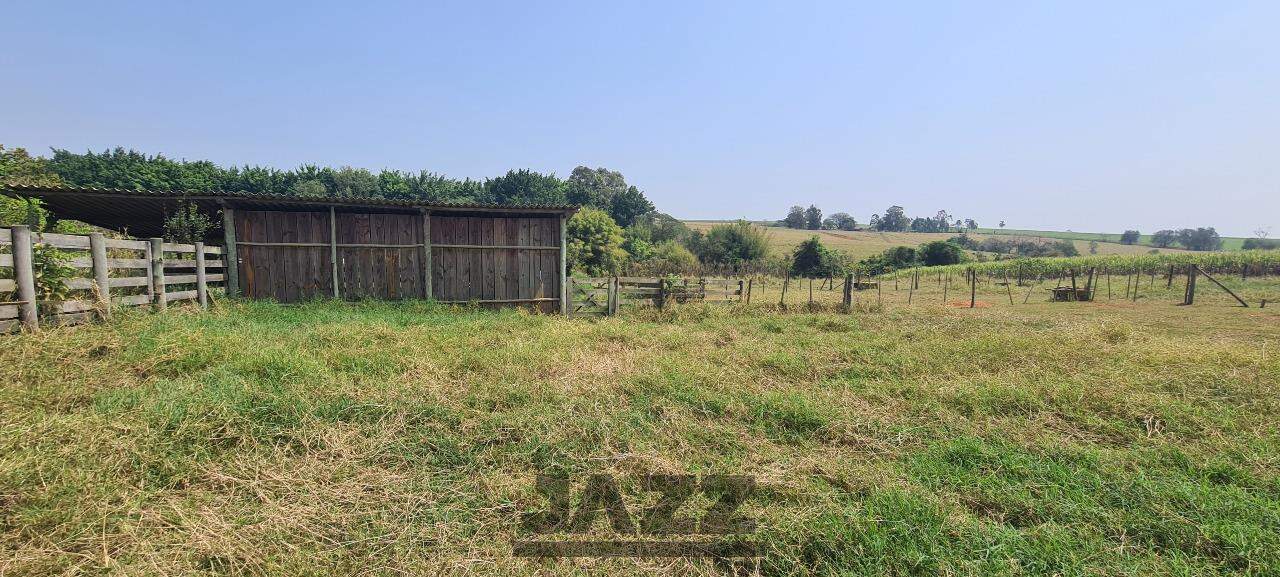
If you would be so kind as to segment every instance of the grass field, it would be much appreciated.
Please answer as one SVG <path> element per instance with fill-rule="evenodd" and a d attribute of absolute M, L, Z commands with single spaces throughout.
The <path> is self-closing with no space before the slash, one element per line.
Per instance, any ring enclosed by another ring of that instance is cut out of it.
<path fill-rule="evenodd" d="M 1000 229 L 978 228 L 977 232 L 995 235 L 1012 235 L 1019 236 L 1064 239 L 1087 242 L 1094 241 L 1120 244 L 1120 233 L 1093 233 L 1053 231 L 1045 231 L 1010 229 Z M 1222 237 L 1223 245 L 1223 250 L 1243 250 L 1244 237 Z M 1151 235 L 1144 234 L 1139 237 L 1138 244 L 1151 249 Z M 1163 251 L 1170 251 L 1166 247 Z"/>
<path fill-rule="evenodd" d="M 560 467 L 576 474 L 611 472 L 625 481 L 645 473 L 729 473 L 755 476 L 761 486 L 742 511 L 759 524 L 752 536 L 763 556 L 746 567 L 763 575 L 997 574 L 1016 575 L 1278 574 L 1280 565 L 1280 308 L 1233 308 L 1208 297 L 1193 307 L 1175 307 L 1157 298 L 1127 301 L 958 308 L 942 306 L 938 285 L 925 281 L 910 307 L 898 300 L 875 307 L 864 290 L 855 314 L 774 312 L 763 306 L 695 305 L 592 322 L 520 313 L 470 311 L 427 304 L 223 304 L 211 312 L 123 313 L 113 322 L 4 338 L 0 352 L 0 574 L 9 575 L 92 574 L 400 574 L 621 575 L 726 573 L 736 565 L 702 560 L 531 560 L 511 556 L 520 512 L 545 508 L 534 489 L 535 472 Z M 623 491 L 635 511 L 643 504 L 631 481 Z M 995 302 L 1005 287 L 983 287 L 983 300 Z M 882 300 L 906 293 L 882 286 Z"/>
<path fill-rule="evenodd" d="M 895 246 L 917 246 L 931 241 L 948 239 L 959 233 L 901 233 L 866 231 L 853 231 L 805 230 L 780 227 L 763 227 L 770 234 L 770 250 L 775 254 L 790 254 L 799 243 L 816 235 L 830 248 L 845 251 L 856 259 L 860 259 L 875 255 Z M 1097 254 L 1147 254 L 1152 247 L 1120 244 L 1116 242 L 1103 242 L 1099 241 Z M 695 230 L 706 230 L 721 222 L 705 221 L 686 221 L 687 226 Z M 1081 255 L 1090 254 L 1089 239 L 1075 239 L 1074 243 Z M 1059 238 L 1035 234 L 1022 236 L 1026 238 L 1046 240 Z M 990 235 L 969 233 L 980 241 Z M 1159 249 L 1163 252 L 1183 252 L 1177 249 Z"/>

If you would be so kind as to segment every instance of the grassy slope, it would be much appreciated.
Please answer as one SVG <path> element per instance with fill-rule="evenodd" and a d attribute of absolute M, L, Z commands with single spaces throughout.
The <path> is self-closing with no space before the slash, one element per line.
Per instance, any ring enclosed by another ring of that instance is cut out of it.
<path fill-rule="evenodd" d="M 1024 236 L 1075 240 L 1084 242 L 1093 241 L 1113 243 L 1119 243 L 1121 234 L 1050 231 L 1020 230 L 1016 229 L 997 229 L 979 228 L 978 233 Z M 1244 237 L 1222 237 L 1224 250 L 1243 250 Z M 1139 245 L 1151 247 L 1151 235 L 1144 234 L 1139 237 Z M 1165 252 L 1171 249 L 1160 249 Z"/>
<path fill-rule="evenodd" d="M 764 227 L 770 234 L 770 248 L 776 254 L 790 253 L 796 245 L 816 234 L 828 247 L 844 251 L 859 259 L 874 255 L 896 246 L 915 246 L 935 240 L 945 240 L 959 233 L 903 233 L 860 231 L 815 231 L 774 227 Z M 1146 254 L 1151 247 L 1124 245 L 1117 243 L 1099 242 L 1098 254 Z M 718 223 L 710 221 L 685 221 L 688 226 L 696 230 L 706 230 Z M 1074 244 L 1082 255 L 1089 255 L 1089 240 L 1075 240 Z M 972 234 L 979 240 L 986 238 L 987 234 Z M 1176 249 L 1160 249 L 1164 252 L 1182 252 Z M 1047 239 L 1047 236 L 1028 236 L 1027 238 Z"/>
<path fill-rule="evenodd" d="M 553 574 L 576 569 L 589 574 L 712 573 L 717 567 L 698 561 L 527 561 L 509 556 L 519 511 L 541 508 L 532 486 L 534 471 L 555 465 L 586 472 L 730 472 L 754 475 L 767 487 L 748 503 L 765 555 L 762 574 L 1144 574 L 1280 572 L 1280 397 L 1279 310 L 1100 303 L 957 310 L 925 305 L 893 307 L 882 313 L 786 315 L 692 306 L 664 316 L 587 322 L 515 313 L 460 313 L 424 305 L 234 305 L 211 313 L 127 314 L 110 324 L 5 338 L 0 361 L 0 567 L 12 576 L 76 570 L 161 574 L 191 571 L 270 573 L 356 572 Z"/>

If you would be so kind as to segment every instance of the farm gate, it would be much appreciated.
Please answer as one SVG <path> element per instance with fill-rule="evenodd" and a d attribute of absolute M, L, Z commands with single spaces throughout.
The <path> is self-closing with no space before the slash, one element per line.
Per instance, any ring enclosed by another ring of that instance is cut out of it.
<path fill-rule="evenodd" d="M 589 278 L 569 278 L 570 316 L 610 316 L 616 314 L 622 307 L 645 306 L 661 307 L 668 303 L 705 302 L 738 302 L 743 300 L 745 281 L 741 279 L 715 278 L 604 277 Z"/>

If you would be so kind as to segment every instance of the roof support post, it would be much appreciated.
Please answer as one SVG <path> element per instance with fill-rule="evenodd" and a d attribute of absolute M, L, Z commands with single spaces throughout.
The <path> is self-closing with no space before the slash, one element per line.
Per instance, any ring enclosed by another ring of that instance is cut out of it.
<path fill-rule="evenodd" d="M 561 214 L 559 221 L 560 225 L 559 259 L 560 275 L 560 312 L 567 315 L 569 310 L 568 295 L 569 297 L 567 278 L 567 215 Z"/>
<path fill-rule="evenodd" d="M 224 267 L 225 281 L 224 286 L 227 297 L 236 297 L 241 296 L 239 282 L 239 269 L 235 222 L 235 210 L 224 203 L 222 209 L 224 236 Z"/>

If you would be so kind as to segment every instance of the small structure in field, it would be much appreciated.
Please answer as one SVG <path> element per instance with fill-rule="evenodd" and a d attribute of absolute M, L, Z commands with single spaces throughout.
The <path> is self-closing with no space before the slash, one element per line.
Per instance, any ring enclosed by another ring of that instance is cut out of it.
<path fill-rule="evenodd" d="M 226 291 L 230 295 L 289 303 L 321 298 L 356 300 L 422 298 L 454 303 L 475 303 L 491 306 L 529 305 L 548 312 L 566 310 L 566 221 L 578 208 L 566 205 L 509 205 L 256 194 L 236 192 L 142 191 L 135 190 L 13 185 L 2 191 L 10 196 L 39 199 L 59 218 L 72 219 L 142 237 L 161 237 L 166 217 L 187 202 L 219 224 L 205 236 L 208 243 L 222 246 L 227 266 Z"/>
<path fill-rule="evenodd" d="M 1051 294 L 1051 301 L 1056 302 L 1091 301 L 1090 294 L 1090 289 L 1083 287 L 1059 286 L 1048 289 Z"/>

